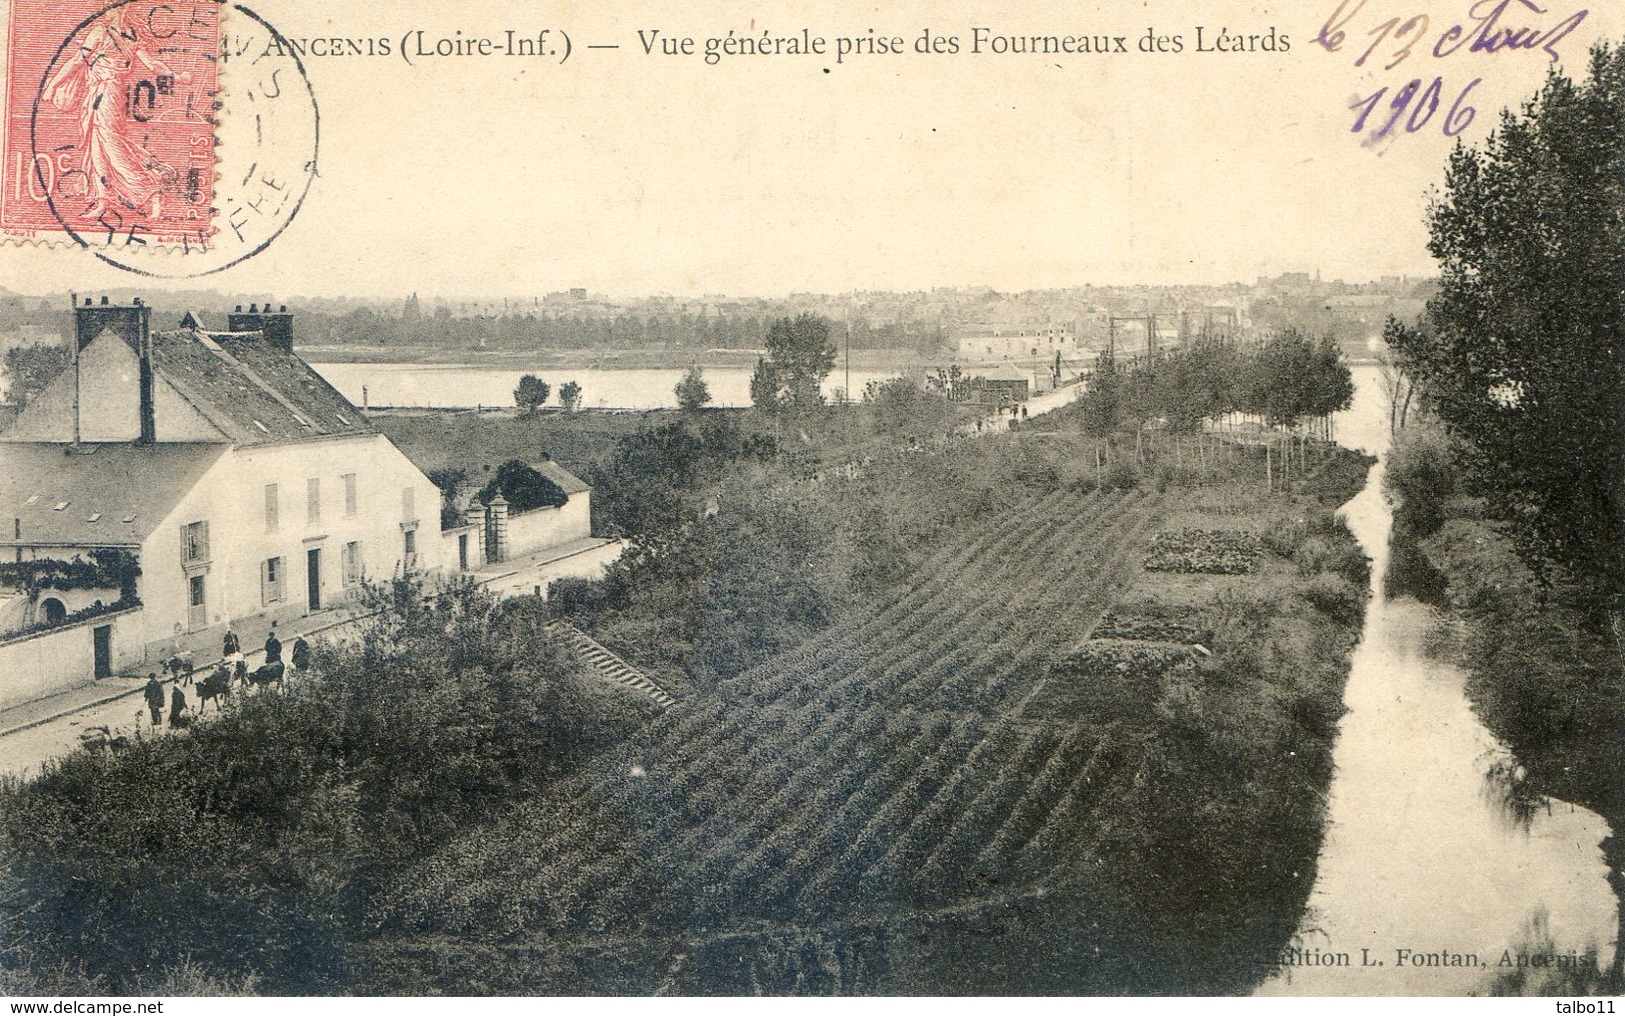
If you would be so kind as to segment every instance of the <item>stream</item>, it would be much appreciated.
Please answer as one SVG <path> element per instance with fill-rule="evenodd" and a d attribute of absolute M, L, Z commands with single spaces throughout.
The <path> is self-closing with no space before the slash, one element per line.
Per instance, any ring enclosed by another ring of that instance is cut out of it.
<path fill-rule="evenodd" d="M 1498 976 L 1515 972 L 1521 964 L 1564 964 L 1593 951 L 1605 968 L 1613 956 L 1618 907 L 1600 845 L 1610 828 L 1599 815 L 1566 802 L 1543 798 L 1530 814 L 1511 805 L 1505 775 L 1518 761 L 1477 719 L 1464 692 L 1464 670 L 1424 652 L 1434 609 L 1408 597 L 1382 598 L 1392 519 L 1382 491 L 1383 461 L 1371 469 L 1365 488 L 1342 508 L 1351 529 L 1372 561 L 1372 593 L 1347 687 L 1328 799 L 1328 826 L 1306 912 L 1280 970 L 1257 990 L 1259 995 L 1459 995 L 1488 993 Z M 1359 367 L 1354 405 L 1336 421 L 1339 442 L 1381 455 L 1388 445 L 1386 405 L 1376 367 Z"/>

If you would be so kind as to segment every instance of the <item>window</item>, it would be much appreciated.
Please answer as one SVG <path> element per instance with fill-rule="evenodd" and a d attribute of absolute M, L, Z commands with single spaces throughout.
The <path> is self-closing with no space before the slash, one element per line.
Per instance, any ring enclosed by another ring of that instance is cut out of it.
<path fill-rule="evenodd" d="M 415 488 L 411 487 L 407 487 L 402 489 L 402 516 L 403 520 L 410 521 L 416 518 L 415 507 Z"/>
<path fill-rule="evenodd" d="M 205 596 L 205 578 L 201 575 L 189 577 L 189 606 L 193 608 L 200 608 L 204 606 Z"/>
<path fill-rule="evenodd" d="M 264 505 L 265 527 L 267 533 L 273 533 L 277 531 L 279 524 L 279 504 L 278 485 L 274 483 L 264 485 Z"/>
<path fill-rule="evenodd" d="M 358 513 L 357 473 L 347 473 L 342 476 L 344 488 L 345 517 L 355 517 Z"/>
<path fill-rule="evenodd" d="M 307 522 L 311 524 L 319 523 L 321 519 L 320 490 L 320 478 L 307 478 Z"/>
<path fill-rule="evenodd" d="M 282 557 L 273 557 L 262 562 L 262 604 L 267 605 L 281 601 L 284 597 L 285 565 Z"/>
<path fill-rule="evenodd" d="M 359 541 L 351 541 L 344 545 L 342 555 L 342 584 L 347 587 L 359 584 L 362 580 L 361 545 Z"/>
<path fill-rule="evenodd" d="M 206 561 L 209 555 L 208 538 L 208 522 L 198 521 L 182 526 L 182 547 L 183 561 L 188 563 Z"/>

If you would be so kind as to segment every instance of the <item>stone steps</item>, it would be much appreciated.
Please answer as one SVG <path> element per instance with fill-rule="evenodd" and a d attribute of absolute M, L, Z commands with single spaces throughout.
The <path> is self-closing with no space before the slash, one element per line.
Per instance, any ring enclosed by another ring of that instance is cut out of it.
<path fill-rule="evenodd" d="M 566 637 L 580 660 L 608 679 L 639 692 L 664 709 L 668 709 L 678 704 L 679 699 L 656 682 L 573 625 L 560 621 L 549 624 L 549 630 L 561 633 Z"/>

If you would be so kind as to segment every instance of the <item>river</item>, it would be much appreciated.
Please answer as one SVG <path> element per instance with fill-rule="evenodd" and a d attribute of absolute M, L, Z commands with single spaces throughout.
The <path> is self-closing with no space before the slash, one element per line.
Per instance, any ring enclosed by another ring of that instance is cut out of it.
<path fill-rule="evenodd" d="M 1373 591 L 1345 695 L 1347 708 L 1334 751 L 1335 772 L 1329 794 L 1329 823 L 1308 908 L 1293 944 L 1304 952 L 1258 989 L 1259 995 L 1461 995 L 1487 992 L 1497 975 L 1514 970 L 1519 953 L 1576 954 L 1595 949 L 1605 966 L 1613 956 L 1618 911 L 1600 844 L 1610 829 L 1599 815 L 1564 801 L 1550 800 L 1520 821 L 1512 812 L 1495 772 L 1517 761 L 1477 720 L 1464 693 L 1464 671 L 1423 651 L 1433 609 L 1407 597 L 1386 601 L 1381 597 L 1392 519 L 1381 489 L 1384 464 L 1378 460 L 1363 491 L 1343 508 L 1350 527 L 1372 560 Z M 1381 455 L 1388 448 L 1386 409 L 1376 368 L 1357 368 L 1355 405 L 1337 421 L 1339 441 Z"/>
<path fill-rule="evenodd" d="M 525 368 L 496 368 L 466 365 L 350 363 L 314 363 L 315 369 L 356 405 L 412 407 L 514 407 L 514 391 Z M 583 387 L 583 408 L 650 409 L 676 406 L 674 387 L 687 371 L 680 369 L 616 368 L 551 368 L 533 370 L 552 386 L 548 405 L 558 405 L 558 387 L 572 379 Z M 715 407 L 751 406 L 749 387 L 752 369 L 741 367 L 711 367 L 702 371 Z M 854 397 L 861 395 L 867 382 L 896 376 L 896 371 L 851 370 L 850 377 Z M 846 383 L 847 372 L 836 368 L 823 384 L 826 397 L 833 397 Z"/>

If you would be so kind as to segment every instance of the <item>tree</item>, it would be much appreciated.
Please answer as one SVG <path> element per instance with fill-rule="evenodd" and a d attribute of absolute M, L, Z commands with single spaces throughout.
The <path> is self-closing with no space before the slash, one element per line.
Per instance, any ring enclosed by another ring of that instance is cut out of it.
<path fill-rule="evenodd" d="M 862 398 L 863 404 L 871 408 L 877 432 L 904 432 L 929 404 L 927 400 L 940 403 L 940 397 L 928 396 L 919 383 L 909 377 L 896 377 L 884 380 L 871 380 L 866 383 Z"/>
<path fill-rule="evenodd" d="M 514 459 L 504 462 L 476 497 L 488 505 L 499 492 L 508 504 L 511 512 L 518 513 L 542 507 L 559 507 L 567 502 L 568 496 L 556 483 L 523 461 Z"/>
<path fill-rule="evenodd" d="M 550 385 L 535 375 L 524 374 L 514 392 L 515 403 L 525 411 L 525 415 L 533 415 L 547 400 L 551 390 Z"/>
<path fill-rule="evenodd" d="M 786 405 L 787 397 L 781 371 L 773 361 L 760 358 L 750 380 L 750 396 L 753 404 L 757 409 L 770 414 L 776 413 Z"/>
<path fill-rule="evenodd" d="M 1343 360 L 1341 346 L 1330 333 L 1322 335 L 1315 349 L 1310 396 L 1307 405 L 1310 415 L 1324 418 L 1350 408 L 1355 390 L 1352 374 Z"/>
<path fill-rule="evenodd" d="M 1098 439 L 1108 437 L 1116 430 L 1122 420 L 1121 397 L 1123 374 L 1109 353 L 1102 353 L 1085 389 L 1077 399 L 1083 414 L 1083 424 L 1086 434 Z"/>
<path fill-rule="evenodd" d="M 1391 336 L 1404 327 L 1391 318 L 1385 327 L 1384 336 L 1390 347 L 1378 356 L 1378 363 L 1384 395 L 1388 403 L 1390 432 L 1396 434 L 1405 429 L 1416 397 L 1415 383 L 1406 364 L 1393 349 L 1394 340 Z"/>
<path fill-rule="evenodd" d="M 693 365 L 675 387 L 674 393 L 682 410 L 686 412 L 696 412 L 712 400 L 708 385 L 703 378 L 702 369 L 697 365 Z"/>
<path fill-rule="evenodd" d="M 1251 374 L 1249 400 L 1253 409 L 1274 424 L 1292 427 L 1302 418 L 1312 414 L 1314 405 L 1315 349 L 1313 343 L 1297 328 L 1286 328 L 1270 337 L 1257 352 Z"/>
<path fill-rule="evenodd" d="M 1539 570 L 1543 561 L 1558 565 L 1599 593 L 1597 600 L 1618 611 L 1625 603 L 1625 363 L 1625 186 L 1625 46 L 1598 45 L 1592 52 L 1588 79 L 1578 84 L 1556 69 L 1520 113 L 1504 110 L 1499 127 L 1478 149 L 1459 145 L 1450 157 L 1444 193 L 1429 206 L 1430 250 L 1442 267 L 1439 289 L 1419 327 L 1391 325 L 1386 336 L 1415 379 L 1427 406 L 1456 438 L 1467 483 L 1507 525 L 1522 555 Z"/>
<path fill-rule="evenodd" d="M 807 312 L 792 319 L 787 317 L 776 320 L 770 325 L 766 341 L 769 362 L 774 366 L 778 384 L 789 407 L 807 410 L 822 403 L 820 385 L 833 368 L 836 358 L 836 348 L 830 338 L 829 321 Z"/>
<path fill-rule="evenodd" d="M 16 403 L 26 403 L 67 367 L 71 359 L 67 348 L 57 345 L 26 345 L 7 349 L 5 356 L 5 371 L 8 382 L 5 394 L 7 400 Z"/>
<path fill-rule="evenodd" d="M 559 397 L 561 406 L 567 411 L 574 411 L 579 407 L 582 397 L 582 388 L 578 383 L 572 380 L 561 385 L 559 389 Z"/>

